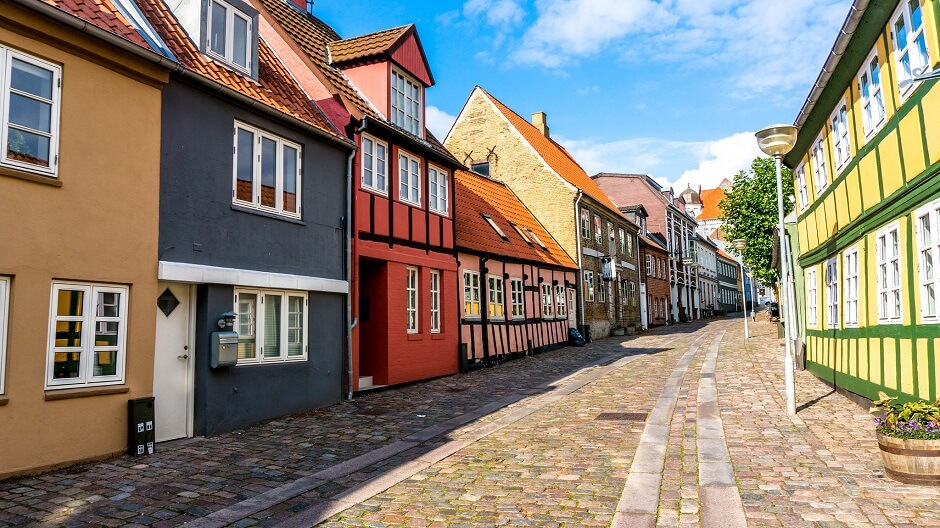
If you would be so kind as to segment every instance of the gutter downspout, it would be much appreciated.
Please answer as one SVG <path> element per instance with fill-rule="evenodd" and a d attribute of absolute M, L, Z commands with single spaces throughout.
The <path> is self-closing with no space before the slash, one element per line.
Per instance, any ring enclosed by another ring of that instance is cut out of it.
<path fill-rule="evenodd" d="M 346 313 L 346 357 L 347 393 L 345 399 L 346 403 L 353 401 L 353 331 L 358 324 L 358 318 L 353 319 L 352 303 L 353 299 L 352 264 L 352 237 L 354 233 L 352 218 L 352 204 L 353 194 L 352 175 L 354 158 L 357 150 L 352 150 L 347 159 L 346 190 L 345 255 L 345 274 L 348 286 Z"/>
<path fill-rule="evenodd" d="M 579 277 L 577 277 L 576 283 L 582 285 L 578 290 L 578 297 L 580 301 L 579 318 L 579 326 L 583 327 L 585 324 L 585 315 L 584 310 L 585 303 L 583 291 L 584 289 L 583 280 L 582 259 L 581 236 L 579 231 L 580 213 L 580 202 L 583 196 L 583 191 L 579 190 L 578 195 L 575 201 L 576 240 L 577 250 L 577 260 Z M 585 337 L 586 341 L 590 337 Z"/>

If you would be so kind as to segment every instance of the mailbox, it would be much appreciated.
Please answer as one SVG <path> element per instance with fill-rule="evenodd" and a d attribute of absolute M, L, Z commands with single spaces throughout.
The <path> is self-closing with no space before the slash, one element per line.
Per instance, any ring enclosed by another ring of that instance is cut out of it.
<path fill-rule="evenodd" d="M 235 332 L 214 332 L 211 337 L 210 363 L 210 367 L 214 369 L 231 367 L 236 365 L 237 361 L 238 339 L 238 334 Z"/>

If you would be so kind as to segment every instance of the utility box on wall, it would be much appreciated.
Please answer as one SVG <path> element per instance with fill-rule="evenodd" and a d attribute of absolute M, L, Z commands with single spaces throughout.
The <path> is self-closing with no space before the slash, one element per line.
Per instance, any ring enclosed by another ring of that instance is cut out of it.
<path fill-rule="evenodd" d="M 214 369 L 231 367 L 236 365 L 237 361 L 238 339 L 238 334 L 235 332 L 214 332 L 211 337 L 210 360 L 210 367 Z"/>
<path fill-rule="evenodd" d="M 143 398 L 128 400 L 128 447 L 130 456 L 140 456 L 154 453 L 155 435 L 155 416 L 154 397 L 147 397 Z"/>

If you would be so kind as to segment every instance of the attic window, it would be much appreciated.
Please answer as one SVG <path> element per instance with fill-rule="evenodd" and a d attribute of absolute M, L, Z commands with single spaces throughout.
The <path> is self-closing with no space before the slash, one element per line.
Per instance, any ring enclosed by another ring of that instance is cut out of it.
<path fill-rule="evenodd" d="M 533 245 L 531 240 L 530 240 L 519 226 L 511 222 L 509 223 L 520 236 L 529 246 Z"/>
<path fill-rule="evenodd" d="M 530 228 L 526 228 L 526 230 L 531 238 L 539 245 L 542 249 L 547 250 L 546 246 L 541 240 Z"/>
<path fill-rule="evenodd" d="M 220 0 L 212 0 L 209 11 L 207 32 L 208 36 L 207 51 L 209 55 L 245 72 L 251 72 L 251 63 L 252 19 L 229 4 Z"/>
<path fill-rule="evenodd" d="M 506 241 L 509 241 L 509 239 L 505 232 L 496 224 L 492 217 L 486 214 L 481 213 L 481 215 L 493 229 L 498 235 Z"/>
<path fill-rule="evenodd" d="M 391 120 L 393 124 L 411 133 L 420 137 L 424 136 L 421 131 L 422 127 L 422 88 L 420 84 L 394 68 L 391 74 Z"/>
<path fill-rule="evenodd" d="M 484 162 L 482 163 L 475 163 L 471 165 L 472 171 L 485 176 L 490 176 L 489 169 L 489 162 Z"/>

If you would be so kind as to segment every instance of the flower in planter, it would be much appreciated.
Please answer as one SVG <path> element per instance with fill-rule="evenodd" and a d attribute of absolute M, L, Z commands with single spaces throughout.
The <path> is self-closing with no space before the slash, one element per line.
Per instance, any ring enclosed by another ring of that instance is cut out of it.
<path fill-rule="evenodd" d="M 940 439 L 940 400 L 934 403 L 927 402 L 922 400 L 899 404 L 896 397 L 889 397 L 886 393 L 878 391 L 879 399 L 872 402 L 871 413 L 883 413 L 883 417 L 875 417 L 875 430 L 883 435 L 897 438 L 920 439 L 929 440 Z"/>

